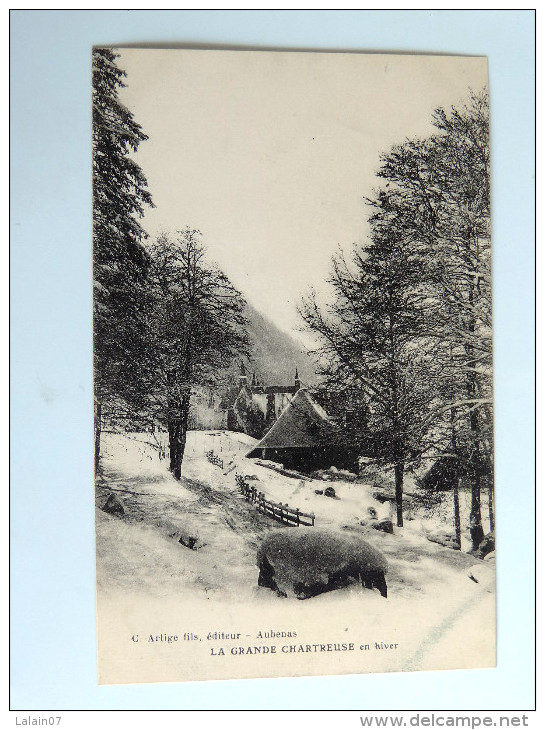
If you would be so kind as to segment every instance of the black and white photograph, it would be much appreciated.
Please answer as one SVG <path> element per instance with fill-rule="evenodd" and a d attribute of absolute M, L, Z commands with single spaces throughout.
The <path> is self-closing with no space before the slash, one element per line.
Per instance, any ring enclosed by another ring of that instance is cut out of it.
<path fill-rule="evenodd" d="M 495 531 L 488 63 L 484 56 L 94 47 L 92 55 L 94 431 L 98 671 L 100 684 L 113 684 L 484 668 L 496 664 Z"/>

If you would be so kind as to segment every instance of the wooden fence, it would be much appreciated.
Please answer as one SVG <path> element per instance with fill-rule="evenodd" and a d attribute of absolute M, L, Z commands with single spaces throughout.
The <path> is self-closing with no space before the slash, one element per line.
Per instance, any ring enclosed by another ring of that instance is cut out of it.
<path fill-rule="evenodd" d="M 206 456 L 209 462 L 223 469 L 224 465 L 223 460 L 216 455 L 215 454 L 213 450 L 209 450 L 211 451 L 206 452 Z"/>
<path fill-rule="evenodd" d="M 314 526 L 315 522 L 315 515 L 302 512 L 298 509 L 290 508 L 287 504 L 275 503 L 266 499 L 264 493 L 258 491 L 256 487 L 248 484 L 242 475 L 235 475 L 236 482 L 241 492 L 247 501 L 254 504 L 261 513 L 284 524 L 294 526 Z"/>

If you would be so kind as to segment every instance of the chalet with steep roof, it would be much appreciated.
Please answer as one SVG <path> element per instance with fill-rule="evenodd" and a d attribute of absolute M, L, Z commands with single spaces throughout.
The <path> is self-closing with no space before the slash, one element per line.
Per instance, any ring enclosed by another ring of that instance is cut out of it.
<path fill-rule="evenodd" d="M 300 388 L 272 426 L 246 456 L 250 458 L 258 458 L 278 462 L 289 468 L 305 472 L 335 466 L 340 468 L 353 467 L 353 458 L 342 448 L 336 445 L 336 428 L 325 411 L 312 397 L 306 389 Z"/>

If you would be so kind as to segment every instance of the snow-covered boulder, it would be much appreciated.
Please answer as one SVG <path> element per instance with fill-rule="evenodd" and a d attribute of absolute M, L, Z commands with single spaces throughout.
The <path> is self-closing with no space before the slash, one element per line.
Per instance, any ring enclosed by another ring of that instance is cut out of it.
<path fill-rule="evenodd" d="M 205 546 L 205 544 L 200 538 L 197 534 L 181 533 L 177 541 L 182 545 L 192 550 L 197 550 Z"/>
<path fill-rule="evenodd" d="M 455 532 L 440 527 L 440 528 L 430 530 L 425 533 L 428 540 L 437 544 L 454 549 L 460 550 L 460 544 L 456 538 Z"/>
<path fill-rule="evenodd" d="M 122 502 L 116 495 L 111 493 L 102 508 L 103 511 L 109 514 L 120 517 L 124 516 L 125 512 L 124 507 Z"/>
<path fill-rule="evenodd" d="M 348 470 L 342 469 L 338 469 L 337 472 L 339 479 L 341 479 L 345 481 L 350 482 L 356 481 L 358 475 Z"/>
<path fill-rule="evenodd" d="M 384 532 L 389 534 L 393 534 L 393 522 L 389 519 L 383 519 L 381 520 L 372 521 L 370 524 L 373 529 Z"/>
<path fill-rule="evenodd" d="M 395 500 L 395 496 L 393 492 L 376 490 L 372 492 L 373 499 L 379 502 L 383 503 L 387 502 L 391 502 Z"/>
<path fill-rule="evenodd" d="M 275 531 L 267 536 L 259 548 L 257 555 L 257 563 L 260 571 L 257 585 L 270 588 L 284 597 L 293 592 L 297 598 L 309 598 L 330 590 L 343 587 L 353 580 L 361 581 L 363 587 L 371 589 L 377 588 L 383 597 L 387 597 L 387 589 L 385 577 L 387 570 L 387 562 L 384 556 L 358 535 L 345 535 L 322 529 L 302 527 Z"/>
<path fill-rule="evenodd" d="M 379 519 L 375 516 L 370 516 L 369 518 L 360 520 L 359 524 L 364 527 L 369 527 L 378 531 L 381 531 L 389 534 L 393 534 L 393 522 L 388 518 Z"/>
<path fill-rule="evenodd" d="M 205 546 L 206 544 L 200 536 L 196 525 L 185 523 L 181 525 L 179 521 L 174 531 L 168 533 L 170 538 L 174 540 L 183 546 L 192 550 L 198 550 Z"/>
<path fill-rule="evenodd" d="M 359 522 L 363 526 L 369 526 L 376 530 L 384 532 L 389 534 L 393 534 L 393 523 L 391 519 L 384 517 L 379 517 L 376 507 L 370 506 L 367 509 L 368 518 Z"/>
<path fill-rule="evenodd" d="M 493 592 L 495 583 L 495 572 L 494 567 L 482 562 L 469 568 L 467 574 L 470 579 L 481 586 L 485 590 L 488 592 Z"/>
<path fill-rule="evenodd" d="M 357 479 L 357 475 L 354 473 L 343 469 L 339 469 L 332 465 L 329 469 L 319 469 L 311 472 L 310 476 L 314 479 L 320 479 L 326 481 L 330 481 L 334 480 L 339 481 L 352 482 Z"/>

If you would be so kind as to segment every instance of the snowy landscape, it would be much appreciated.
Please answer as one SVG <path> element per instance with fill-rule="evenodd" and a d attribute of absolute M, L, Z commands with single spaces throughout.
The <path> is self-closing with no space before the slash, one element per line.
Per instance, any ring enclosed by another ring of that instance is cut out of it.
<path fill-rule="evenodd" d="M 495 659 L 495 550 L 487 59 L 364 55 L 95 48 L 93 52 L 94 327 L 97 602 L 100 681 L 106 683 L 494 666 Z M 238 668 L 223 660 L 228 654 L 240 657 Z M 294 644 L 270 644 L 275 638 L 297 640 Z"/>
<path fill-rule="evenodd" d="M 161 458 L 157 435 L 144 433 L 104 434 L 103 472 L 97 483 L 97 587 L 99 599 L 119 601 L 121 595 L 124 603 L 182 600 L 187 605 L 208 601 L 221 605 L 225 616 L 237 616 L 236 606 L 255 607 L 264 625 L 285 626 L 283 612 L 287 604 L 298 625 L 309 620 L 317 629 L 324 621 L 324 611 L 332 617 L 342 611 L 348 618 L 354 610 L 365 617 L 364 625 L 379 637 L 383 628 L 397 627 L 406 649 L 393 667 L 420 668 L 441 654 L 441 646 L 463 645 L 481 637 L 481 660 L 486 663 L 494 624 L 494 560 L 476 561 L 473 556 L 435 543 L 428 538 L 449 530 L 442 517 L 415 517 L 390 534 L 360 525 L 373 509 L 379 519 L 390 515 L 391 505 L 373 499 L 374 485 L 353 481 L 295 478 L 281 474 L 244 457 L 255 441 L 240 432 L 189 432 L 182 481 L 175 481 Z M 235 472 L 249 476 L 268 497 L 316 514 L 316 526 L 361 535 L 388 558 L 388 599 L 384 602 L 378 592 L 367 590 L 355 582 L 342 589 L 324 593 L 308 601 L 280 598 L 268 588 L 258 587 L 257 548 L 266 535 L 276 529 L 295 530 L 304 528 L 285 527 L 257 512 L 236 487 Z M 101 509 L 112 492 L 119 498 L 124 510 L 122 517 L 108 514 Z M 224 469 L 210 463 L 205 453 L 212 449 L 223 457 Z M 314 493 L 334 483 L 337 500 Z M 409 617 L 420 625 L 419 631 L 403 632 Z M 180 542 L 181 536 L 198 538 L 192 550 Z M 435 636 L 428 646 L 423 639 Z"/>
<path fill-rule="evenodd" d="M 196 592 L 221 600 L 229 598 L 279 601 L 270 590 L 257 588 L 256 549 L 269 530 L 281 528 L 278 523 L 259 513 L 241 495 L 235 483 L 235 472 L 257 478 L 256 482 L 269 498 L 316 514 L 316 526 L 363 534 L 388 557 L 390 567 L 387 580 L 391 599 L 425 596 L 437 600 L 440 594 L 447 605 L 453 595 L 473 595 L 492 590 L 494 581 L 493 556 L 480 564 L 479 584 L 470 579 L 476 561 L 474 557 L 430 541 L 437 534 L 449 534 L 452 521 L 416 515 L 392 535 L 359 525 L 374 509 L 379 519 L 390 517 L 392 507 L 373 498 L 373 484 L 288 477 L 245 458 L 255 440 L 241 432 L 189 432 L 182 482 L 178 482 L 171 475 L 150 434 L 104 434 L 104 473 L 97 481 L 97 578 L 100 591 L 106 592 L 120 589 L 157 595 Z M 111 492 L 120 497 L 125 513 L 122 519 L 108 514 L 101 509 Z M 205 453 L 210 449 L 222 455 L 226 469 L 222 470 L 208 461 Z M 184 548 L 179 542 L 181 535 L 198 537 L 197 549 Z M 334 482 L 337 500 L 314 494 Z M 362 595 L 361 600 L 373 600 L 374 596 Z M 361 585 L 348 589 L 361 592 Z"/>

